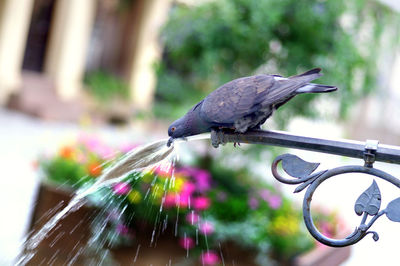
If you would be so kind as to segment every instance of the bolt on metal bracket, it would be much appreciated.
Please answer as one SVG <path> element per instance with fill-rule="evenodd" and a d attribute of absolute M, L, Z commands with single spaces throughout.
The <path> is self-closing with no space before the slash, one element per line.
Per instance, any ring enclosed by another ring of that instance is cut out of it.
<path fill-rule="evenodd" d="M 364 159 L 363 157 L 365 163 L 364 166 L 370 168 L 372 168 L 375 161 L 375 155 L 378 149 L 379 141 L 377 140 L 367 140 L 365 144 L 364 157 Z"/>

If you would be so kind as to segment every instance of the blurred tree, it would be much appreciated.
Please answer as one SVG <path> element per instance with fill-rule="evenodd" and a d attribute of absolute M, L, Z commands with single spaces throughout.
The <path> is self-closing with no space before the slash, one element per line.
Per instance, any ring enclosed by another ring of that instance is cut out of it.
<path fill-rule="evenodd" d="M 165 26 L 162 36 L 165 46 L 163 60 L 157 64 L 158 83 L 157 88 L 155 110 L 156 115 L 164 118 L 175 119 L 181 116 L 193 105 L 208 93 L 224 83 L 236 78 L 261 73 L 278 73 L 285 76 L 295 74 L 316 67 L 322 67 L 325 74 L 318 82 L 338 86 L 340 91 L 329 96 L 338 103 L 341 118 L 345 117 L 350 105 L 372 90 L 375 85 L 377 52 L 384 26 L 399 24 L 399 18 L 386 7 L 374 1 L 360 0 L 349 1 L 341 0 L 308 0 L 304 1 L 288 0 L 222 0 L 208 2 L 195 6 L 190 6 L 183 4 L 175 4 L 171 11 L 170 19 Z M 296 115 L 315 117 L 317 114 L 312 103 L 315 95 L 305 95 L 296 98 L 274 115 L 279 127 L 283 128 L 290 118 Z"/>

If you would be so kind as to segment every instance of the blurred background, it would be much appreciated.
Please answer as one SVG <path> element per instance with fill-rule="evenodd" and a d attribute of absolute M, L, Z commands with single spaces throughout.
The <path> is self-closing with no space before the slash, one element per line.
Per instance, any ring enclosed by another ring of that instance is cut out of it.
<path fill-rule="evenodd" d="M 0 0 L 0 159 L 1 165 L 0 192 L 0 265 L 12 265 L 21 250 L 24 237 L 36 220 L 44 175 L 49 175 L 39 158 L 50 159 L 60 153 L 60 147 L 71 146 L 83 136 L 99 139 L 113 147 L 130 147 L 166 137 L 169 123 L 183 115 L 191 107 L 215 88 L 235 78 L 262 73 L 292 75 L 319 66 L 325 74 L 317 82 L 338 86 L 338 92 L 321 95 L 301 95 L 285 105 L 264 125 L 264 129 L 287 130 L 295 134 L 326 138 L 345 138 L 357 140 L 376 139 L 385 144 L 400 145 L 400 2 L 395 0 L 230 0 L 202 0 Z M 209 171 L 218 184 L 219 172 L 213 168 L 216 164 L 235 169 L 235 176 L 245 169 L 248 176 L 256 176 L 294 204 L 301 202 L 301 195 L 292 195 L 293 188 L 279 185 L 272 179 L 268 169 L 274 156 L 284 153 L 283 149 L 243 145 L 236 149 L 226 146 L 217 150 L 212 149 L 206 140 L 179 145 L 183 165 L 191 165 Z M 353 210 L 353 205 L 359 194 L 369 186 L 372 180 L 356 176 L 350 179 L 348 175 L 332 182 L 315 197 L 318 204 L 336 212 L 349 232 L 360 222 Z M 342 265 L 353 265 L 379 263 L 395 266 L 396 242 L 400 236 L 398 224 L 382 219 L 372 228 L 380 233 L 381 239 L 377 243 L 368 238 L 354 246 Z M 345 164 L 361 164 L 361 160 L 353 160 L 308 152 L 290 151 L 309 161 L 321 162 L 323 167 L 330 168 Z M 399 191 L 379 182 L 384 200 L 390 201 L 399 195 Z M 384 164 L 376 166 L 400 177 L 400 167 Z M 208 264 L 231 263 L 222 259 L 218 259 Z M 251 247 L 266 253 L 258 242 Z M 140 250 L 135 246 L 133 253 Z M 250 195 L 244 201 L 251 201 Z"/>

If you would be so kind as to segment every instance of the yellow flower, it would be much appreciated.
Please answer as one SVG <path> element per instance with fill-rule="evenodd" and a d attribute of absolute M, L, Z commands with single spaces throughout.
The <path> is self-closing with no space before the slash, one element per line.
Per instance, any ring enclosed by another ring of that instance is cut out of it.
<path fill-rule="evenodd" d="M 273 221 L 270 228 L 268 229 L 275 233 L 281 235 L 293 235 L 299 232 L 299 221 L 296 217 L 292 216 L 284 217 L 286 216 L 277 216 Z"/>
<path fill-rule="evenodd" d="M 180 176 L 176 176 L 174 182 L 171 178 L 172 185 L 171 190 L 175 192 L 180 192 L 182 189 L 185 182 L 185 179 L 184 178 Z"/>
<path fill-rule="evenodd" d="M 153 197 L 157 199 L 161 198 L 163 196 L 164 192 L 163 187 L 158 184 L 155 184 L 151 189 Z"/>
<path fill-rule="evenodd" d="M 148 183 L 149 183 L 155 178 L 150 172 L 146 172 L 148 173 L 145 173 L 142 177 L 143 182 Z"/>
<path fill-rule="evenodd" d="M 136 190 L 132 190 L 128 195 L 128 198 L 130 202 L 134 204 L 138 204 L 141 201 L 142 197 L 141 193 L 140 192 Z"/>

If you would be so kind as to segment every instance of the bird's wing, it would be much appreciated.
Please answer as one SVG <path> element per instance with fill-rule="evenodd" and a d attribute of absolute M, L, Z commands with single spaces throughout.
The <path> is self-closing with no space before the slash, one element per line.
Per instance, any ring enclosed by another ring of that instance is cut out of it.
<path fill-rule="evenodd" d="M 321 69 L 317 68 L 308 71 L 302 74 L 286 78 L 282 78 L 275 75 L 259 75 L 241 78 L 228 82 L 211 93 L 205 98 L 200 111 L 201 116 L 208 122 L 219 124 L 231 124 L 239 119 L 251 114 L 261 109 L 274 106 L 278 107 L 296 95 L 298 89 L 312 80 L 317 78 L 323 74 L 320 74 Z"/>
<path fill-rule="evenodd" d="M 201 116 L 208 122 L 220 124 L 230 124 L 241 118 L 254 112 L 261 108 L 261 104 L 266 98 L 270 90 L 276 82 L 273 76 L 262 75 L 240 78 L 227 83 L 215 90 L 206 97 L 201 107 Z"/>

